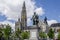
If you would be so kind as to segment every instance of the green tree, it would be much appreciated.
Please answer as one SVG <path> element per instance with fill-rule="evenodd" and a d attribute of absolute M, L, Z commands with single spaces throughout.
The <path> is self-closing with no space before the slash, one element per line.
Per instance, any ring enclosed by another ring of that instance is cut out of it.
<path fill-rule="evenodd" d="M 15 36 L 19 38 L 20 40 L 21 34 L 20 36 L 21 32 L 21 29 L 20 31 L 19 27 L 15 33 Z"/>
<path fill-rule="evenodd" d="M 48 34 L 49 38 L 53 39 L 54 37 L 54 30 L 51 28 L 50 27 Z"/>
<path fill-rule="evenodd" d="M 23 39 L 28 39 L 29 37 L 29 32 L 23 32 L 22 31 L 21 36 Z"/>
<path fill-rule="evenodd" d="M 60 31 L 58 34 L 58 40 L 60 40 Z"/>
<path fill-rule="evenodd" d="M 2 31 L 3 32 L 2 28 L 0 28 L 0 39 L 1 39 L 3 35 Z"/>
<path fill-rule="evenodd" d="M 6 40 L 8 40 L 10 35 L 11 35 L 11 28 L 9 24 L 5 26 L 7 27 L 5 28 L 4 29 L 4 36 Z"/>
<path fill-rule="evenodd" d="M 46 33 L 42 32 L 40 32 L 39 35 L 41 38 L 47 38 L 47 37 Z"/>

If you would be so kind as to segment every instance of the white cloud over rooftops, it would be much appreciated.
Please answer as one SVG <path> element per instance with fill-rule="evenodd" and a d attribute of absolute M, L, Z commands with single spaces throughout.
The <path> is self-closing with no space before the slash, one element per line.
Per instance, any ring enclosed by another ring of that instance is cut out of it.
<path fill-rule="evenodd" d="M 49 26 L 54 23 L 58 23 L 58 21 L 56 20 L 48 20 L 48 24 Z"/>

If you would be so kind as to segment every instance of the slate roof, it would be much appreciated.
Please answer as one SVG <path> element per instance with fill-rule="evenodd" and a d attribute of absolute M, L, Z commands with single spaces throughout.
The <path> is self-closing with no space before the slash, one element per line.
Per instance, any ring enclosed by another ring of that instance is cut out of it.
<path fill-rule="evenodd" d="M 50 27 L 60 27 L 60 23 L 54 23 L 53 25 L 52 23 Z"/>
<path fill-rule="evenodd" d="M 34 26 L 27 26 L 29 27 L 24 27 L 25 31 L 27 28 L 28 30 L 33 29 L 40 29 L 40 27 Z"/>

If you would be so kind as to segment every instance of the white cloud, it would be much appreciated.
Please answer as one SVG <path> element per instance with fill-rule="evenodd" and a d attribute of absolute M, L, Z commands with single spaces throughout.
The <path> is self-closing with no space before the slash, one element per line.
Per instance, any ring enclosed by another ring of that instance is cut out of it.
<path fill-rule="evenodd" d="M 4 12 L 2 13 L 4 14 L 9 18 L 7 19 L 11 18 L 9 19 L 15 19 L 15 21 L 18 17 L 19 16 L 20 18 L 21 9 L 22 11 L 22 6 L 24 1 L 26 2 L 26 7 L 27 13 L 27 17 L 31 17 L 33 15 L 35 7 L 36 9 L 36 10 L 37 13 L 42 15 L 44 12 L 43 13 L 43 8 L 42 7 L 38 8 L 37 6 L 37 9 L 35 3 L 35 1 L 28 0 L 0 0 L 0 11 Z"/>
<path fill-rule="evenodd" d="M 28 18 L 27 21 L 27 26 L 31 26 L 32 24 L 31 18 Z"/>
<path fill-rule="evenodd" d="M 21 12 L 23 3 L 25 1 L 26 5 L 27 15 L 27 17 L 33 17 L 32 16 L 35 10 L 36 12 L 37 14 L 42 15 L 44 14 L 44 11 L 42 7 L 39 7 L 39 8 L 35 5 L 35 1 L 33 0 L 34 1 L 31 0 L 0 0 L 0 12 L 2 12 L 4 16 L 5 15 L 7 18 L 8 19 L 3 22 L 0 23 L 6 23 L 6 22 L 12 25 L 12 23 L 7 21 L 8 20 L 17 20 L 19 16 L 20 17 L 21 16 Z M 29 18 L 27 19 L 28 23 L 29 21 L 30 23 Z M 35 9 L 35 8 L 36 8 L 37 9 Z"/>
<path fill-rule="evenodd" d="M 42 7 L 38 8 L 35 10 L 38 15 L 42 16 L 44 13 L 44 11 Z"/>
<path fill-rule="evenodd" d="M 59 23 L 55 20 L 48 20 L 48 24 L 49 26 L 54 23 Z"/>

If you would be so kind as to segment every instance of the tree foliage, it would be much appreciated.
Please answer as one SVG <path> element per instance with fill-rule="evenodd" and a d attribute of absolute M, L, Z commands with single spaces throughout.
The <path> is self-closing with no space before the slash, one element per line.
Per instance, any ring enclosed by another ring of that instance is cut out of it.
<path fill-rule="evenodd" d="M 23 39 L 28 39 L 29 37 L 29 32 L 22 32 L 21 35 Z"/>
<path fill-rule="evenodd" d="M 4 37 L 8 39 L 5 39 L 8 40 L 9 36 L 11 35 L 11 29 L 10 25 L 6 25 L 6 28 L 4 28 Z"/>
<path fill-rule="evenodd" d="M 3 31 L 1 27 L 0 30 L 0 39 L 3 35 L 2 31 Z"/>
<path fill-rule="evenodd" d="M 48 33 L 49 38 L 53 39 L 54 37 L 54 31 L 51 27 Z"/>
<path fill-rule="evenodd" d="M 16 37 L 20 37 L 21 32 L 22 31 L 18 28 L 16 32 L 15 33 Z"/>
<path fill-rule="evenodd" d="M 41 38 L 47 38 L 47 37 L 46 33 L 42 32 L 40 32 L 39 35 Z"/>
<path fill-rule="evenodd" d="M 58 34 L 58 40 L 60 40 L 60 31 Z"/>

